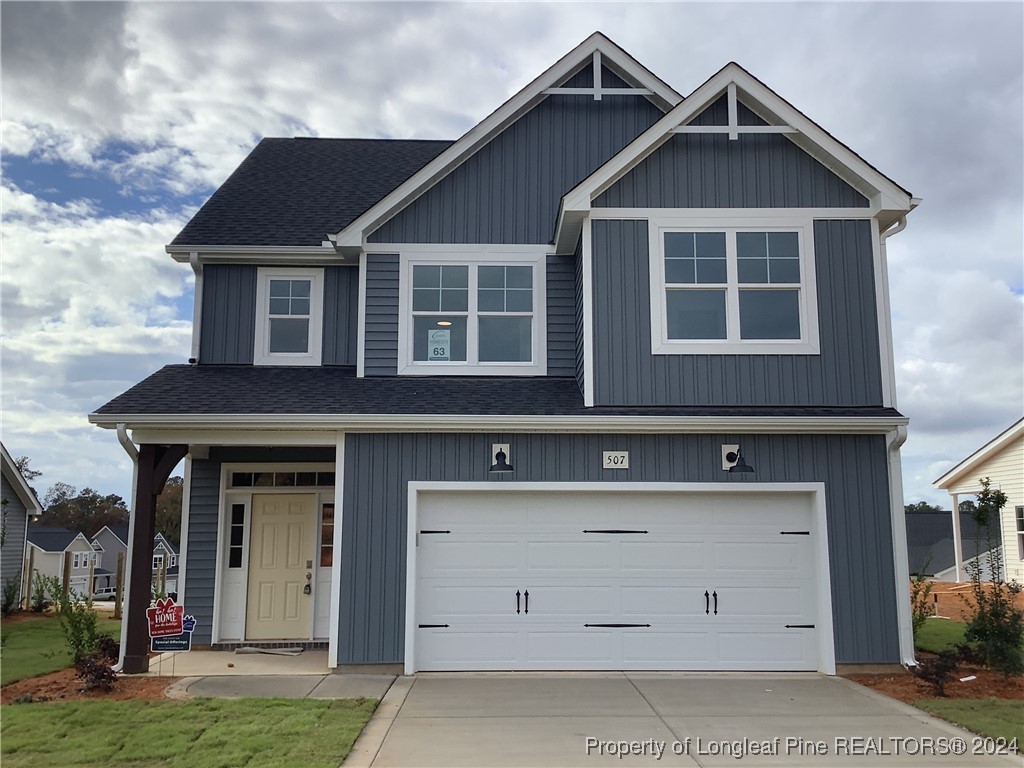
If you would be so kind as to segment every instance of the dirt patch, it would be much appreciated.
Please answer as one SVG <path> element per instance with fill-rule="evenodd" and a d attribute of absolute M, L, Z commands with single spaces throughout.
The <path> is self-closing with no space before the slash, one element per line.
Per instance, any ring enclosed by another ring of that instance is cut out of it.
<path fill-rule="evenodd" d="M 929 600 L 932 606 L 933 615 L 959 621 L 967 621 L 973 616 L 975 609 L 971 584 L 967 582 L 959 583 L 933 581 Z M 1014 603 L 1019 609 L 1024 609 L 1024 592 L 1014 595 Z M 991 590 L 991 583 L 984 583 L 985 590 Z"/>
<path fill-rule="evenodd" d="M 3 704 L 12 704 L 15 698 L 30 695 L 36 700 L 45 697 L 54 701 L 83 700 L 160 700 L 165 698 L 164 691 L 181 677 L 156 677 L 120 676 L 111 692 L 95 691 L 82 692 L 82 681 L 78 679 L 73 667 L 48 674 L 11 683 L 0 689 L 0 698 Z"/>
<path fill-rule="evenodd" d="M 991 697 L 999 699 L 1024 700 L 1024 678 L 1019 677 L 1006 680 L 1003 675 L 985 668 L 968 665 L 962 665 L 954 681 L 945 685 L 946 697 L 952 699 L 983 699 Z M 857 674 L 845 675 L 848 679 L 903 702 L 910 704 L 923 698 L 937 698 L 933 688 L 912 675 L 908 670 L 899 673 L 889 674 Z M 959 678 L 963 678 L 975 675 L 975 680 L 960 682 Z"/>

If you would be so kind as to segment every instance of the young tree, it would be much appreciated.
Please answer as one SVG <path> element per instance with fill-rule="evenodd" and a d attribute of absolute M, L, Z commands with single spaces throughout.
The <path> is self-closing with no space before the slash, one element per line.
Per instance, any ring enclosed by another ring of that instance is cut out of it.
<path fill-rule="evenodd" d="M 180 543 L 182 503 L 184 486 L 183 477 L 176 476 L 168 479 L 163 490 L 157 499 L 156 514 L 156 529 L 161 532 L 177 547 Z"/>
<path fill-rule="evenodd" d="M 913 504 L 905 504 L 905 513 L 920 512 L 942 512 L 943 510 L 938 506 L 930 504 L 924 501 L 920 501 Z"/>
<path fill-rule="evenodd" d="M 1006 677 L 1024 674 L 1024 657 L 1020 645 L 1024 637 L 1024 611 L 1016 607 L 1015 601 L 1022 588 L 1017 582 L 1005 582 L 1000 531 L 1000 514 L 1008 499 L 1002 490 L 992 490 L 989 478 L 983 478 L 975 506 L 971 513 L 978 526 L 979 545 L 982 540 L 987 551 L 967 564 L 966 568 L 971 582 L 971 593 L 974 603 L 974 615 L 966 622 L 965 639 L 969 642 L 975 642 L 979 653 L 987 666 L 1002 672 Z M 987 564 L 991 583 L 982 580 L 983 559 Z"/>
<path fill-rule="evenodd" d="M 79 493 L 75 487 L 59 481 L 49 490 L 44 498 L 44 512 L 39 521 L 41 525 L 58 526 L 83 533 L 87 537 L 91 537 L 105 525 L 122 524 L 128 522 L 128 510 L 122 498 L 115 494 L 101 495 L 93 489 L 86 487 Z"/>

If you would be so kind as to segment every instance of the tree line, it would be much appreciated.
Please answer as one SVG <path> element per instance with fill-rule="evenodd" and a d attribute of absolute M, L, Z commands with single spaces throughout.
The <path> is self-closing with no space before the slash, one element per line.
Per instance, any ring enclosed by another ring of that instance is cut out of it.
<path fill-rule="evenodd" d="M 106 525 L 126 525 L 129 521 L 129 509 L 124 499 L 116 494 L 103 494 L 88 486 L 80 490 L 67 483 L 56 481 L 40 499 L 44 512 L 32 524 L 37 526 L 58 527 L 81 533 L 90 539 Z M 176 546 L 180 544 L 181 511 L 184 484 L 182 476 L 169 477 L 162 493 L 158 496 L 156 514 L 156 529 L 165 535 Z M 29 484 L 41 477 L 42 471 L 31 468 L 31 460 L 24 455 L 15 459 L 14 463 Z M 32 491 L 40 498 L 33 486 Z"/>

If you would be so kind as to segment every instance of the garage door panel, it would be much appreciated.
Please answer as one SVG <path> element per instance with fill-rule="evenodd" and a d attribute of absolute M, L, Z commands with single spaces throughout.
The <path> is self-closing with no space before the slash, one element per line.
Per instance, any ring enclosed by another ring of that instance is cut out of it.
<path fill-rule="evenodd" d="M 451 531 L 450 535 L 420 535 L 417 550 L 416 620 L 422 624 L 450 624 L 435 636 L 415 635 L 418 670 L 513 669 L 594 669 L 795 670 L 819 668 L 816 630 L 785 629 L 785 624 L 814 625 L 818 584 L 815 578 L 817 543 L 809 494 L 749 493 L 503 492 L 456 494 L 423 492 L 418 528 Z M 522 613 L 515 614 L 515 591 L 521 591 Z M 780 536 L 780 531 L 807 531 L 807 535 Z M 717 593 L 719 613 L 714 614 L 712 592 Z M 650 626 L 583 627 L 587 624 Z"/>

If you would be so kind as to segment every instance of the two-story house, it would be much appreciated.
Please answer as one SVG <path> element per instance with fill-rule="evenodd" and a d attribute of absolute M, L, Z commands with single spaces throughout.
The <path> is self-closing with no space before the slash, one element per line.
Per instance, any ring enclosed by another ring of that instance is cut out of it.
<path fill-rule="evenodd" d="M 53 577 L 62 582 L 66 567 L 70 567 L 68 587 L 82 597 L 89 597 L 90 572 L 94 574 L 98 566 L 99 556 L 83 533 L 58 527 L 30 525 L 27 530 L 27 560 L 31 560 L 34 584 L 37 575 Z"/>
<path fill-rule="evenodd" d="M 100 555 L 101 576 L 96 579 L 95 590 L 101 594 L 107 595 L 116 588 L 116 579 L 119 555 L 128 553 L 129 528 L 127 524 L 105 526 L 92 537 L 92 546 Z M 179 570 L 179 549 L 162 533 L 158 531 L 154 537 L 152 555 L 152 589 L 155 594 L 177 594 L 177 578 Z"/>
<path fill-rule="evenodd" d="M 4 445 L 0 442 L 0 587 L 6 589 L 8 584 L 17 589 L 15 595 L 16 601 L 23 590 L 22 579 L 27 546 L 26 534 L 30 518 L 42 515 L 42 507 L 34 491 L 30 486 L 13 458 Z"/>
<path fill-rule="evenodd" d="M 899 451 L 908 421 L 896 410 L 884 242 L 916 204 L 908 193 L 737 64 L 728 64 L 685 99 L 603 35 L 595 33 L 456 141 L 264 139 L 166 249 L 174 259 L 192 265 L 196 281 L 192 360 L 157 372 L 91 414 L 93 423 L 116 430 L 137 467 L 131 579 L 148 579 L 154 493 L 186 455 L 183 602 L 198 621 L 193 641 L 221 647 L 266 642 L 327 644 L 331 666 L 388 665 L 420 670 L 834 670 L 838 664 L 912 661 Z M 144 595 L 131 590 L 124 669 L 145 669 Z"/>

